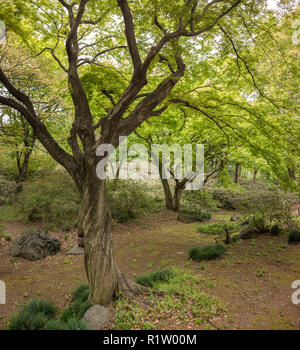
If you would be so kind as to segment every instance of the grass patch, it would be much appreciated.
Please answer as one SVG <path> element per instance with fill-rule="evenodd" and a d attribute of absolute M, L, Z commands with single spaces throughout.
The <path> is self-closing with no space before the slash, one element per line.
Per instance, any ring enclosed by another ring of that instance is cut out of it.
<path fill-rule="evenodd" d="M 57 309 L 52 303 L 39 299 L 33 299 L 27 304 L 25 306 L 19 313 L 11 318 L 9 322 L 8 329 L 13 330 L 36 330 L 45 329 L 47 322 L 55 317 Z"/>
<path fill-rule="evenodd" d="M 160 270 L 153 272 L 139 276 L 136 279 L 136 283 L 152 288 L 156 282 L 169 282 L 170 279 L 174 277 L 174 273 L 170 270 Z"/>
<path fill-rule="evenodd" d="M 226 229 L 231 233 L 239 231 L 241 228 L 241 226 L 239 224 L 235 223 L 224 223 L 226 224 L 218 223 L 214 223 L 216 224 L 202 225 L 197 228 L 197 230 L 198 232 L 207 234 L 218 235 L 225 234 L 225 231 Z"/>
<path fill-rule="evenodd" d="M 115 302 L 115 310 L 112 321 L 112 328 L 125 330 L 136 329 L 161 329 L 160 322 L 172 318 L 172 322 L 182 325 L 188 324 L 192 327 L 199 324 L 206 324 L 207 328 L 212 326 L 207 321 L 207 319 L 219 316 L 226 310 L 225 306 L 216 297 L 208 295 L 202 292 L 201 285 L 207 283 L 206 279 L 192 271 L 183 269 L 174 266 L 171 270 L 174 277 L 166 281 L 157 281 L 154 286 L 159 290 L 163 290 L 165 293 L 163 297 L 153 294 L 145 296 L 150 306 L 144 306 L 148 304 L 139 304 L 137 300 L 120 299 Z"/>
<path fill-rule="evenodd" d="M 88 309 L 92 306 L 90 302 L 88 301 L 89 293 L 89 286 L 86 284 L 80 284 L 76 289 L 73 294 L 72 297 L 72 301 L 69 307 L 64 310 L 61 316 L 60 320 L 65 323 L 72 319 L 79 320 L 80 320 Z"/>
<path fill-rule="evenodd" d="M 217 258 L 222 255 L 225 251 L 226 249 L 225 245 L 219 244 L 215 244 L 217 245 L 210 245 L 202 248 L 198 246 L 196 246 L 192 247 L 189 251 L 189 258 L 193 260 L 199 261 L 204 260 L 212 260 Z"/>
<path fill-rule="evenodd" d="M 290 231 L 289 235 L 289 239 L 288 242 L 290 243 L 295 242 L 299 242 L 300 240 L 300 229 L 295 229 L 291 231 Z"/>
<path fill-rule="evenodd" d="M 211 214 L 207 212 L 202 212 L 204 211 L 190 209 L 186 208 L 182 208 L 180 211 L 180 213 L 193 215 L 194 216 L 196 217 L 197 221 L 201 222 L 206 220 L 210 220 L 211 218 Z"/>

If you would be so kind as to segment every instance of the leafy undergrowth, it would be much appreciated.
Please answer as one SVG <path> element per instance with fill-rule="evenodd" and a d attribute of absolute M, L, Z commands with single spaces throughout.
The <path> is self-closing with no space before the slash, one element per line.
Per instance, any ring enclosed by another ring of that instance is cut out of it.
<path fill-rule="evenodd" d="M 230 233 L 239 231 L 241 228 L 241 226 L 239 224 L 235 223 L 213 223 L 215 224 L 202 225 L 197 228 L 197 230 L 198 232 L 203 233 L 215 235 L 220 235 L 225 233 L 225 229 L 227 229 Z"/>
<path fill-rule="evenodd" d="M 51 302 L 39 299 L 34 299 L 24 306 L 22 310 L 11 318 L 9 324 L 8 329 L 13 330 L 88 330 L 89 328 L 88 324 L 81 319 L 86 311 L 91 305 L 89 301 L 87 300 L 89 295 L 89 286 L 85 284 L 80 284 L 73 293 L 72 302 L 68 308 L 64 310 L 60 318 L 56 318 L 58 310 Z"/>
<path fill-rule="evenodd" d="M 153 281 L 153 288 L 156 292 L 131 300 L 124 298 L 117 300 L 114 305 L 112 319 L 110 323 L 105 327 L 108 329 L 160 329 L 162 324 L 168 323 L 170 328 L 179 324 L 185 324 L 188 329 L 205 328 L 217 328 L 213 323 L 215 318 L 223 317 L 226 310 L 225 305 L 215 297 L 205 294 L 201 287 L 202 280 L 201 275 L 196 274 L 189 270 L 174 267 L 171 269 L 173 277 L 164 281 Z M 163 290 L 163 293 L 158 292 Z"/>
<path fill-rule="evenodd" d="M 201 247 L 195 246 L 190 249 L 189 254 L 189 258 L 196 261 L 207 260 L 211 260 L 215 259 L 219 257 L 224 253 L 226 249 L 225 245 L 219 244 L 215 244 L 217 245 L 211 245 L 203 247 Z"/>

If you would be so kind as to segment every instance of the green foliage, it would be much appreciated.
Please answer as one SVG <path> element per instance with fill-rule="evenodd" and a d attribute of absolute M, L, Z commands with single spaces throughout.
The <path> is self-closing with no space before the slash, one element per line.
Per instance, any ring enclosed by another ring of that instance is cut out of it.
<path fill-rule="evenodd" d="M 16 315 L 11 318 L 9 324 L 8 328 L 11 330 L 35 330 L 44 329 L 47 322 L 55 317 L 57 310 L 55 306 L 51 303 L 47 301 L 44 301 L 40 299 L 33 299 Z"/>
<path fill-rule="evenodd" d="M 50 178 L 36 180 L 25 185 L 24 190 L 20 195 L 17 204 L 17 210 L 20 216 L 29 221 L 41 220 L 45 223 L 54 224 L 57 226 L 62 224 L 67 221 L 73 221 L 76 215 L 77 217 L 80 200 L 77 190 L 71 179 L 67 175 L 60 173 Z"/>
<path fill-rule="evenodd" d="M 289 243 L 295 242 L 299 242 L 300 240 L 300 229 L 298 228 L 296 229 L 294 229 L 290 231 L 289 236 Z"/>
<path fill-rule="evenodd" d="M 88 309 L 92 306 L 90 302 L 88 301 L 89 293 L 89 286 L 86 284 L 80 284 L 76 289 L 73 294 L 72 298 L 72 302 L 69 307 L 64 310 L 61 316 L 61 321 L 63 322 L 67 322 L 71 319 L 75 319 L 80 320 Z"/>
<path fill-rule="evenodd" d="M 214 199 L 212 194 L 202 189 L 203 190 L 195 191 L 185 191 L 182 196 L 182 201 L 192 208 L 197 208 L 209 210 L 216 210 L 218 202 Z"/>
<path fill-rule="evenodd" d="M 270 230 L 270 231 L 272 235 L 277 236 L 281 233 L 282 229 L 281 228 L 278 224 L 273 224 Z"/>
<path fill-rule="evenodd" d="M 146 212 L 152 211 L 155 209 L 156 205 L 155 201 L 148 195 L 146 191 L 145 184 L 135 181 L 130 181 L 114 180 L 107 183 L 107 198 L 110 208 L 113 219 L 114 218 L 120 222 L 124 222 L 132 218 L 136 218 Z"/>
<path fill-rule="evenodd" d="M 67 224 L 62 227 L 62 232 L 70 232 L 71 230 L 71 225 Z"/>
<path fill-rule="evenodd" d="M 235 223 L 224 223 L 226 224 L 220 223 L 221 224 L 215 223 L 217 224 L 202 225 L 197 228 L 197 231 L 201 233 L 211 234 L 216 235 L 220 235 L 226 232 L 226 230 L 230 233 L 236 232 L 240 230 L 241 226 L 239 224 Z"/>
<path fill-rule="evenodd" d="M 210 220 L 211 218 L 211 214 L 207 212 L 202 212 L 201 210 L 185 208 L 182 208 L 180 211 L 181 213 L 193 215 L 196 217 L 197 221 L 201 222 L 206 220 Z"/>
<path fill-rule="evenodd" d="M 174 273 L 170 270 L 158 270 L 158 271 L 143 275 L 137 277 L 135 281 L 139 284 L 152 288 L 156 282 L 167 282 L 172 278 L 174 277 Z"/>
<path fill-rule="evenodd" d="M 59 321 L 54 319 L 47 322 L 46 326 L 45 324 L 45 329 L 48 330 L 89 330 L 89 326 L 88 325 L 85 321 L 81 320 L 78 320 L 74 318 L 70 318 L 65 322 Z"/>
<path fill-rule="evenodd" d="M 279 190 L 260 189 L 252 192 L 247 192 L 247 197 L 246 195 L 239 205 L 241 211 L 248 215 L 250 214 L 251 216 L 250 220 L 252 225 L 260 232 L 266 232 L 270 230 L 273 223 L 280 225 L 285 225 L 292 226 L 294 220 L 291 213 L 291 200 L 290 196 Z"/>
<path fill-rule="evenodd" d="M 225 251 L 226 249 L 225 245 L 219 244 L 215 245 L 209 245 L 202 248 L 198 246 L 196 246 L 192 247 L 189 251 L 189 258 L 193 260 L 199 261 L 204 260 L 210 260 L 215 259 L 222 255 Z"/>

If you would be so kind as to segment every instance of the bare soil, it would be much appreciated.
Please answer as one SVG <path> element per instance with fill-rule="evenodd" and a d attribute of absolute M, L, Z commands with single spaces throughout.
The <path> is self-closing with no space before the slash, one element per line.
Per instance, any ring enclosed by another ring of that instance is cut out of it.
<path fill-rule="evenodd" d="M 138 275 L 165 267 L 178 266 L 192 271 L 202 282 L 198 285 L 204 292 L 216 297 L 226 305 L 225 318 L 215 320 L 215 325 L 210 328 L 243 329 L 300 329 L 300 305 L 294 305 L 291 300 L 293 290 L 290 286 L 294 280 L 300 280 L 300 244 L 287 245 L 287 234 L 276 237 L 265 235 L 253 240 L 241 241 L 230 246 L 223 257 L 214 261 L 199 263 L 188 261 L 188 249 L 194 245 L 205 245 L 216 241 L 217 237 L 198 233 L 196 229 L 200 223 L 185 224 L 177 221 L 176 214 L 166 210 L 161 210 L 125 224 L 113 224 L 113 237 L 118 265 L 123 272 L 133 279 Z M 65 233 L 61 231 L 50 232 L 50 234 L 60 239 L 62 247 L 61 252 L 55 256 L 49 257 L 41 261 L 32 262 L 11 257 L 12 240 L 33 226 L 13 219 L 1 221 L 5 232 L 11 236 L 11 243 L 0 238 L 0 280 L 5 281 L 7 290 L 7 305 L 0 305 L 0 329 L 5 329 L 11 316 L 22 308 L 25 303 L 34 298 L 50 299 L 62 310 L 71 302 L 71 294 L 79 283 L 86 282 L 83 260 L 83 256 L 66 256 L 66 252 L 77 243 L 76 231 Z M 172 322 L 173 317 L 166 318 L 157 322 L 156 329 L 194 329 L 203 327 L 181 321 Z M 228 221 L 233 212 L 225 211 L 214 212 L 210 223 Z M 109 308 L 111 315 L 115 312 L 113 303 Z M 34 224 L 35 228 L 42 228 L 42 224 Z M 292 210 L 298 215 L 298 207 Z M 109 327 L 115 327 L 110 322 Z"/>

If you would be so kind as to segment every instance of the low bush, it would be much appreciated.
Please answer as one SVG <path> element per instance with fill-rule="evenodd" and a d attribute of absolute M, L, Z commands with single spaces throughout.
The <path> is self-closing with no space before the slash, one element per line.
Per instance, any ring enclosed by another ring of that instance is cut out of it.
<path fill-rule="evenodd" d="M 92 306 L 90 302 L 88 301 L 89 293 L 89 286 L 86 284 L 80 284 L 76 289 L 74 292 L 72 297 L 72 301 L 69 307 L 64 310 L 61 316 L 61 321 L 65 323 L 69 322 L 68 321 L 68 320 L 73 319 L 80 320 L 88 309 Z"/>
<path fill-rule="evenodd" d="M 136 278 L 136 283 L 152 288 L 155 282 L 167 282 L 172 278 L 174 277 L 174 273 L 170 270 L 158 270 L 158 271 L 143 275 L 140 276 Z"/>
<path fill-rule="evenodd" d="M 108 202 L 111 212 L 113 218 L 120 222 L 124 222 L 132 218 L 136 218 L 142 214 L 147 212 L 152 211 L 156 208 L 157 204 L 148 194 L 145 185 L 137 181 L 132 181 L 112 180 L 107 183 L 107 198 Z"/>
<path fill-rule="evenodd" d="M 213 196 L 214 195 L 202 189 L 198 191 L 185 191 L 182 196 L 182 202 L 192 209 L 203 209 L 212 211 L 217 209 L 218 204 L 219 205 L 218 201 L 214 200 Z"/>
<path fill-rule="evenodd" d="M 54 225 L 57 227 L 64 224 L 66 221 L 71 222 L 77 217 L 80 201 L 80 196 L 73 182 L 67 174 L 63 173 L 60 173 L 46 178 L 33 181 L 24 185 L 24 189 L 18 197 L 17 206 L 18 215 L 24 219 L 31 221 L 41 220 L 45 223 Z"/>
<path fill-rule="evenodd" d="M 56 314 L 57 310 L 55 306 L 50 302 L 39 299 L 33 299 L 16 315 L 10 319 L 8 328 L 11 330 L 37 330 L 44 329 L 48 321 L 54 318 Z"/>
<path fill-rule="evenodd" d="M 281 227 L 279 225 L 275 224 L 271 227 L 270 231 L 273 236 L 278 236 L 282 231 Z"/>
<path fill-rule="evenodd" d="M 81 320 L 78 320 L 74 318 L 71 318 L 66 321 L 68 322 L 64 322 L 56 320 L 53 319 L 53 320 L 48 321 L 45 327 L 46 330 L 89 330 L 89 326 L 88 325 L 85 321 Z"/>
<path fill-rule="evenodd" d="M 211 214 L 207 212 L 203 212 L 199 210 L 192 209 L 186 208 L 182 208 L 180 211 L 180 213 L 194 215 L 196 217 L 197 221 L 201 222 L 206 220 L 210 220 L 211 218 Z"/>
<path fill-rule="evenodd" d="M 289 236 L 289 243 L 296 242 L 300 242 L 300 229 L 298 228 L 296 229 L 294 229 L 290 231 Z"/>
<path fill-rule="evenodd" d="M 212 245 L 206 246 L 202 248 L 198 246 L 196 246 L 192 247 L 189 251 L 189 258 L 193 260 L 199 261 L 204 260 L 210 260 L 215 259 L 222 255 L 226 250 L 226 249 L 225 245 L 219 244 L 215 244 L 217 245 Z"/>
<path fill-rule="evenodd" d="M 231 233 L 239 231 L 241 227 L 239 224 L 235 223 L 228 223 L 224 224 L 219 223 L 221 224 L 216 224 L 202 225 L 197 228 L 197 231 L 201 233 L 211 234 L 216 235 L 220 235 L 226 233 L 226 230 Z"/>

